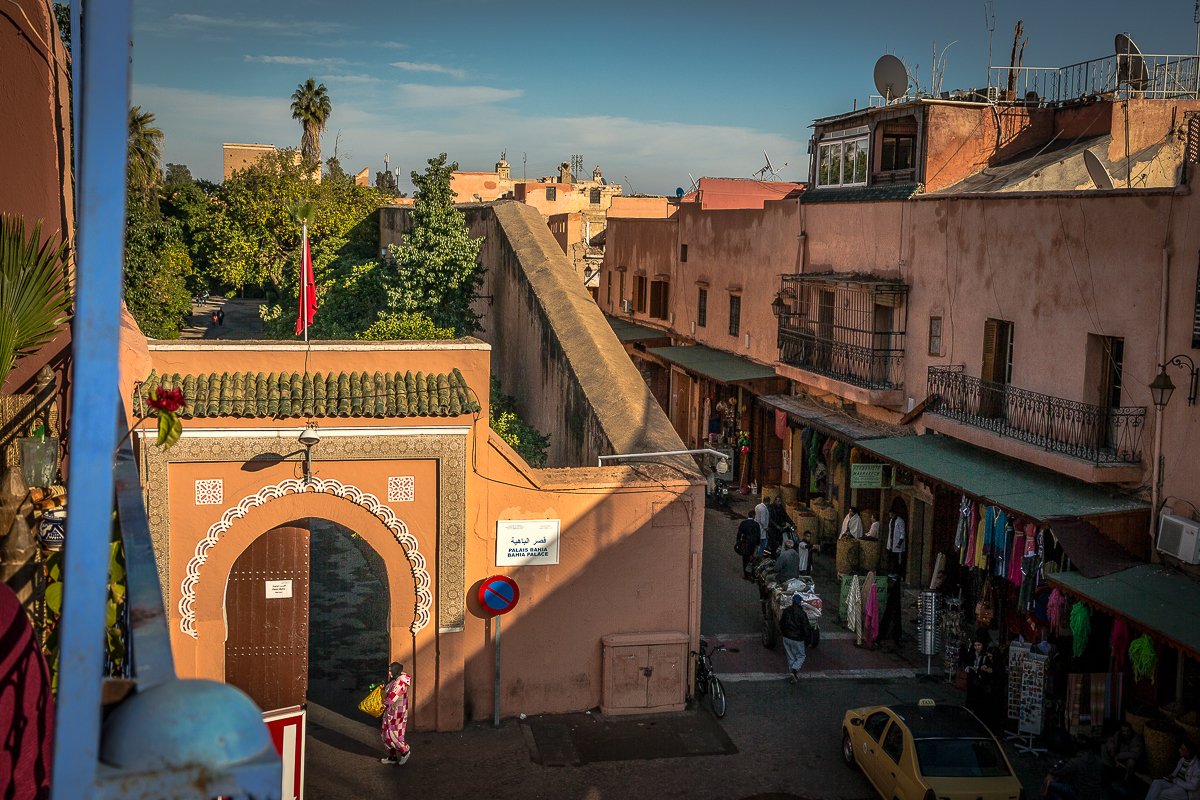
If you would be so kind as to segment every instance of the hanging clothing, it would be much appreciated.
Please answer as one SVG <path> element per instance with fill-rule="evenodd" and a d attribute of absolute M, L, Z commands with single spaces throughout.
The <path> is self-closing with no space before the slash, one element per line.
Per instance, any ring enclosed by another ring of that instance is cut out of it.
<path fill-rule="evenodd" d="M 1112 654 L 1112 666 L 1111 671 L 1115 673 L 1123 673 L 1127 670 L 1128 651 L 1130 643 L 1130 630 L 1124 619 L 1118 617 L 1113 619 L 1110 641 L 1110 650 Z"/>
<path fill-rule="evenodd" d="M 1025 556 L 1025 543 L 1026 537 L 1022 532 L 1018 534 L 1014 534 L 1008 573 L 1008 579 L 1015 587 L 1020 588 L 1023 578 L 1022 563 Z"/>
<path fill-rule="evenodd" d="M 970 501 L 965 495 L 960 498 L 959 513 L 956 523 L 954 542 L 955 550 L 961 554 L 967 544 L 968 538 L 968 519 L 970 511 Z"/>
<path fill-rule="evenodd" d="M 864 608 L 864 637 L 868 645 L 873 645 L 878 638 L 880 622 L 880 615 L 878 586 L 873 580 L 869 587 Z"/>
<path fill-rule="evenodd" d="M 1051 594 L 1047 606 L 1047 617 L 1051 630 L 1052 635 L 1057 636 L 1062 626 L 1063 617 L 1065 612 L 1066 598 L 1058 589 L 1054 589 Z"/>
<path fill-rule="evenodd" d="M 987 510 L 983 505 L 977 506 L 978 518 L 976 530 L 974 534 L 975 538 L 974 557 L 971 565 L 978 569 L 985 569 L 987 561 L 985 552 L 986 544 L 986 516 Z"/>
<path fill-rule="evenodd" d="M 1023 557 L 1021 564 L 1022 580 L 1019 587 L 1018 610 L 1025 611 L 1032 607 L 1034 593 L 1039 581 L 1042 560 L 1040 556 L 1035 554 Z"/>
<path fill-rule="evenodd" d="M 862 585 L 860 577 L 856 575 L 851 577 L 850 583 L 847 591 L 846 608 L 846 618 L 845 622 L 847 629 L 858 634 L 861 628 L 862 606 Z"/>

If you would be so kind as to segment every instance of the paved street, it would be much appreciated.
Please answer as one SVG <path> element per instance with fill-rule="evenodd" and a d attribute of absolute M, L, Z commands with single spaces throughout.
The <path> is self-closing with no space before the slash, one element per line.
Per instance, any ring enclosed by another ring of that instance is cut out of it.
<path fill-rule="evenodd" d="M 787 682 L 782 647 L 767 651 L 759 641 L 756 587 L 740 579 L 740 559 L 731 548 L 737 514 L 707 510 L 702 630 L 708 639 L 739 647 L 739 654 L 718 654 L 715 665 L 725 679 L 729 711 L 720 725 L 737 752 L 721 755 L 588 761 L 577 765 L 543 766 L 554 758 L 540 751 L 532 727 L 517 720 L 505 720 L 498 731 L 487 724 L 470 725 L 462 732 L 413 734 L 414 757 L 403 768 L 378 764 L 381 748 L 375 723 L 341 703 L 333 703 L 340 711 L 310 701 L 306 791 L 309 798 L 416 797 L 569 798 L 583 800 L 635 800 L 639 798 L 728 798 L 766 800 L 867 800 L 874 795 L 862 775 L 840 763 L 840 722 L 845 709 L 861 705 L 913 701 L 926 696 L 942 702 L 961 702 L 961 695 L 944 683 L 921 683 L 913 678 L 925 664 L 908 645 L 897 653 L 861 649 L 830 619 L 824 627 L 822 641 L 805 667 L 806 679 L 794 686 Z M 712 724 L 704 707 L 673 715 L 638 718 L 622 724 L 678 729 L 699 731 Z M 1014 761 L 1027 788 L 1036 787 L 1046 765 L 1026 758 Z M 583 717 L 584 724 L 604 725 L 598 716 Z M 829 565 L 819 561 L 818 588 L 822 578 Z"/>

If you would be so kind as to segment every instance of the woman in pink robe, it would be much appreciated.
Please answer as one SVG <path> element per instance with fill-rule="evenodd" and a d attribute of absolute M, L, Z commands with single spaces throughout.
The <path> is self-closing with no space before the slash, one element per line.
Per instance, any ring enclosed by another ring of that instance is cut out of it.
<path fill-rule="evenodd" d="M 385 708 L 381 721 L 381 738 L 388 750 L 388 756 L 380 759 L 385 764 L 405 764 L 411 755 L 410 746 L 404 741 L 409 714 L 411 677 L 403 672 L 403 665 L 395 661 L 389 666 L 390 681 L 383 690 L 383 700 Z"/>

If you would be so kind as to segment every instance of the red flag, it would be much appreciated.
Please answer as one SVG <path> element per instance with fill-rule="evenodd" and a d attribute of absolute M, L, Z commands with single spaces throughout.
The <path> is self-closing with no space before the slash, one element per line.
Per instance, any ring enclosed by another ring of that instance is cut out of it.
<path fill-rule="evenodd" d="M 298 294 L 298 313 L 295 331 L 296 335 L 304 334 L 307 339 L 307 329 L 310 325 L 317 311 L 317 304 L 315 282 L 312 265 L 311 255 L 306 228 L 304 235 L 300 288 Z"/>

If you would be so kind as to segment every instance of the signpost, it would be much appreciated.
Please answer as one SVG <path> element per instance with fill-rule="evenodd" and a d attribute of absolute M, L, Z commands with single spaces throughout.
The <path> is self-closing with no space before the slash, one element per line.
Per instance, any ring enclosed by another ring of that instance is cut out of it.
<path fill-rule="evenodd" d="M 499 728 L 501 687 L 500 683 L 500 646 L 501 616 L 515 608 L 520 596 L 519 588 L 514 580 L 505 575 L 494 575 L 483 580 L 480 584 L 477 597 L 481 606 L 493 615 L 493 636 L 495 660 L 494 675 L 494 727 Z"/>
<path fill-rule="evenodd" d="M 280 755 L 283 763 L 281 793 L 282 800 L 303 800 L 304 767 L 305 755 L 304 748 L 306 712 L 302 706 L 293 706 L 263 713 L 263 717 L 276 750 Z"/>
<path fill-rule="evenodd" d="M 860 463 L 853 463 L 851 467 L 851 481 L 850 485 L 852 489 L 873 489 L 882 488 L 883 484 L 884 464 Z"/>
<path fill-rule="evenodd" d="M 560 519 L 543 519 L 541 520 L 501 520 L 497 522 L 496 566 L 514 566 L 557 565 L 559 561 Z"/>

